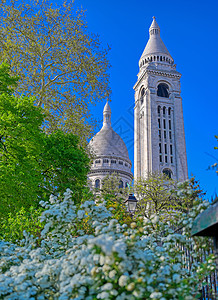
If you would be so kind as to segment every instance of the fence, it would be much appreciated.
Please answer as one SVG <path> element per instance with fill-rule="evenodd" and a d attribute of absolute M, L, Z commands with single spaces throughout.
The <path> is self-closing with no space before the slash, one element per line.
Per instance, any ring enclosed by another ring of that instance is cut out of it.
<path fill-rule="evenodd" d="M 199 290 L 200 293 L 201 291 L 201 297 L 198 299 L 203 300 L 218 300 L 218 275 L 216 271 L 215 271 L 210 275 L 208 275 L 200 285 Z M 183 259 L 185 262 L 186 266 L 188 270 L 191 270 L 191 267 L 195 260 L 192 256 L 190 252 L 194 253 L 192 248 L 191 251 L 180 246 L 181 250 L 183 253 Z M 200 249 L 201 259 L 200 257 L 201 261 L 202 262 L 206 261 L 206 259 L 210 254 L 214 253 L 214 248 L 213 244 L 212 239 L 207 238 L 208 246 L 207 245 L 207 250 Z"/>

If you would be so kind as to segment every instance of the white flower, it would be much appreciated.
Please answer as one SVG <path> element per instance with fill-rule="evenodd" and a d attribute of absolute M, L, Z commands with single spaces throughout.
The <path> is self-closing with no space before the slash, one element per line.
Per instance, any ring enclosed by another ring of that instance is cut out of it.
<path fill-rule="evenodd" d="M 151 299 L 154 299 L 152 298 L 156 299 L 160 299 L 162 297 L 162 293 L 160 292 L 153 292 L 150 296 Z"/>
<path fill-rule="evenodd" d="M 111 267 L 110 266 L 105 264 L 102 269 L 104 273 L 105 272 L 110 271 Z"/>
<path fill-rule="evenodd" d="M 125 275 L 123 275 L 119 278 L 118 283 L 121 287 L 126 286 L 128 281 L 129 277 Z"/>
<path fill-rule="evenodd" d="M 80 219 L 84 218 L 85 214 L 85 211 L 83 210 L 78 210 L 77 213 L 77 217 Z"/>
<path fill-rule="evenodd" d="M 102 291 L 107 290 L 112 290 L 113 289 L 113 285 L 111 283 L 108 283 L 104 284 L 101 288 L 101 290 L 104 290 Z"/>
<path fill-rule="evenodd" d="M 128 284 L 126 288 L 128 290 L 126 291 L 130 291 L 134 290 L 135 286 L 136 285 L 132 282 L 133 283 Z"/>
<path fill-rule="evenodd" d="M 177 271 L 181 270 L 181 264 L 179 263 L 174 265 L 173 264 L 173 269 L 175 272 L 179 272 Z"/>
<path fill-rule="evenodd" d="M 109 293 L 104 291 L 104 292 L 101 293 L 97 295 L 97 298 L 100 299 L 106 299 L 104 300 L 109 299 L 109 295 L 110 297 Z"/>
<path fill-rule="evenodd" d="M 114 258 L 111 256 L 105 256 L 105 263 L 109 265 L 112 265 L 114 262 Z"/>
<path fill-rule="evenodd" d="M 180 275 L 178 274 L 174 274 L 173 277 L 173 281 L 177 282 L 177 284 L 180 280 Z"/>
<path fill-rule="evenodd" d="M 112 278 L 111 279 L 115 277 L 117 272 L 115 270 L 111 270 L 113 271 L 110 271 L 108 275 L 110 277 L 108 278 Z"/>
<path fill-rule="evenodd" d="M 127 224 L 122 226 L 115 220 L 110 220 L 108 212 L 104 205 L 95 205 L 94 201 L 87 201 L 78 208 L 74 204 L 70 190 L 63 197 L 53 197 L 51 201 L 42 203 L 45 208 L 41 218 L 46 223 L 43 232 L 41 246 L 33 249 L 34 239 L 26 232 L 22 247 L 0 240 L 0 298 L 5 299 L 33 299 L 37 294 L 37 299 L 42 300 L 47 297 L 42 290 L 56 290 L 57 299 L 63 300 L 72 299 L 83 299 L 92 300 L 94 294 L 98 294 L 97 299 L 104 299 L 129 300 L 140 299 L 147 293 L 151 294 L 149 299 L 166 300 L 166 294 L 178 298 L 189 300 L 193 299 L 198 287 L 194 283 L 193 278 L 199 279 L 203 275 L 210 270 L 214 271 L 213 258 L 204 261 L 205 267 L 200 269 L 197 262 L 192 264 L 192 268 L 190 272 L 184 268 L 182 263 L 170 263 L 170 261 L 180 261 L 182 252 L 174 246 L 176 242 L 187 248 L 193 247 L 189 254 L 198 261 L 200 253 L 196 252 L 195 242 L 189 235 L 187 228 L 181 233 L 175 234 L 171 228 L 171 221 L 158 223 L 160 228 L 153 230 L 153 226 L 149 220 L 143 230 L 150 234 L 141 236 L 138 230 L 127 228 Z M 76 234 L 72 235 L 77 227 L 79 218 L 84 219 L 91 228 L 94 233 L 87 235 L 81 230 L 77 230 Z M 190 217 L 185 215 L 174 216 L 180 226 L 185 219 L 191 224 Z M 181 278 L 186 278 L 186 285 L 180 285 Z M 204 244 L 200 246 L 200 250 L 208 245 Z M 197 215 L 197 211 L 195 207 L 192 211 Z M 115 289 L 117 282 L 121 288 Z M 130 235 L 134 235 L 134 239 L 129 239 Z M 199 210 L 206 206 L 201 204 Z M 86 216 L 87 210 L 89 212 L 88 219 Z M 161 246 L 157 242 L 157 237 L 160 242 Z M 175 282 L 178 287 L 174 288 Z"/>
<path fill-rule="evenodd" d="M 98 270 L 98 269 L 99 268 L 95 267 L 91 269 L 91 275 L 94 276 L 95 276 Z"/>
<path fill-rule="evenodd" d="M 114 296 L 117 296 L 118 294 L 118 292 L 117 291 L 113 289 L 113 290 L 110 291 L 110 294 Z"/>
<path fill-rule="evenodd" d="M 154 224 L 158 223 L 159 219 L 158 215 L 157 217 L 156 215 L 152 220 L 153 225 Z"/>

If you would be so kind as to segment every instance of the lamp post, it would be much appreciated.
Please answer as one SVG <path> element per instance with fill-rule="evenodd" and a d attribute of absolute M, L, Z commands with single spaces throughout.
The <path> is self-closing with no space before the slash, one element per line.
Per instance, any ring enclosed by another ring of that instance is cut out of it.
<path fill-rule="evenodd" d="M 129 194 L 128 198 L 125 203 L 127 204 L 127 208 L 129 213 L 130 213 L 131 217 L 134 215 L 137 205 L 138 200 L 137 200 L 133 194 Z"/>

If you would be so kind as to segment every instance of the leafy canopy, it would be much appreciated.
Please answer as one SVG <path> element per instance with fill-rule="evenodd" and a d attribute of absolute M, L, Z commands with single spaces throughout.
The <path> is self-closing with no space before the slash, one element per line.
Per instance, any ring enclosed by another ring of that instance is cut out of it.
<path fill-rule="evenodd" d="M 0 66 L 0 78 L 3 78 L 0 84 L 0 90 L 5 92 L 0 94 L 0 192 L 1 198 L 0 217 L 23 207 L 28 208 L 32 205 L 36 207 L 39 201 L 51 194 L 56 195 L 71 187 L 75 194 L 76 199 L 80 200 L 83 189 L 86 184 L 89 163 L 89 159 L 84 149 L 78 146 L 79 139 L 71 133 L 65 133 L 59 130 L 49 135 L 42 131 L 41 127 L 44 119 L 44 115 L 41 107 L 34 106 L 35 98 L 26 96 L 18 97 L 12 95 L 9 85 L 15 84 L 16 78 L 9 76 L 9 68 L 4 64 Z"/>
<path fill-rule="evenodd" d="M 165 174 L 161 173 L 149 173 L 146 179 L 141 178 L 134 182 L 134 191 L 138 200 L 137 209 L 137 214 L 143 214 L 146 218 L 150 219 L 154 214 L 161 214 L 161 218 L 166 218 L 166 216 L 170 217 L 170 215 L 186 212 L 192 207 L 194 200 L 199 197 L 202 197 L 204 194 L 199 185 L 197 181 L 193 177 L 189 180 L 182 182 L 176 182 L 173 180 L 168 178 Z"/>
<path fill-rule="evenodd" d="M 102 187 L 100 191 L 101 192 L 97 194 L 96 198 L 100 198 L 101 201 L 102 199 L 105 203 L 106 208 L 110 210 L 113 214 L 114 218 L 118 220 L 120 224 L 125 224 L 129 225 L 131 221 L 131 217 L 127 210 L 126 200 L 128 199 L 129 192 L 129 188 L 124 188 L 122 182 L 122 188 L 121 185 L 121 180 L 120 176 L 116 173 L 115 172 L 105 177 L 102 182 Z"/>
<path fill-rule="evenodd" d="M 6 60 L 11 66 L 12 73 L 19 76 L 20 80 L 16 91 L 23 94 L 36 97 L 38 106 L 43 107 L 47 114 L 47 128 L 50 132 L 60 128 L 66 132 L 70 131 L 79 135 L 81 139 L 85 140 L 89 135 L 91 131 L 90 114 L 89 105 L 94 104 L 104 99 L 108 99 L 110 92 L 108 85 L 109 77 L 108 73 L 109 63 L 107 59 L 107 54 L 108 50 L 102 48 L 98 36 L 88 33 L 87 26 L 83 9 L 76 9 L 72 3 L 65 2 L 61 5 L 57 7 L 45 0 L 41 1 L 33 1 L 30 5 L 24 1 L 12 1 L 3 1 L 0 5 L 0 42 L 1 60 Z"/>

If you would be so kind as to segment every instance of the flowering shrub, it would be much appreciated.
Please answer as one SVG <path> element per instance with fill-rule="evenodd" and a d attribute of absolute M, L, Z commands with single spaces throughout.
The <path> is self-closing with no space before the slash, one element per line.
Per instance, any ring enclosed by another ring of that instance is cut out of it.
<path fill-rule="evenodd" d="M 51 196 L 49 202 L 40 202 L 45 209 L 41 216 L 41 221 L 46 223 L 41 234 L 42 241 L 40 247 L 37 247 L 37 239 L 27 235 L 23 247 L 0 241 L 0 299 L 57 299 L 62 300 L 73 299 L 80 300 L 114 299 L 118 300 L 131 299 L 183 299 L 190 300 L 198 297 L 199 285 L 204 276 L 215 269 L 213 255 L 209 256 L 202 264 L 197 258 L 195 239 L 189 238 L 189 231 L 195 216 L 209 205 L 205 202 L 195 205 L 189 215 L 183 214 L 177 222 L 177 228 L 184 228 L 177 232 L 173 230 L 171 224 L 160 221 L 158 215 L 153 216 L 150 221 L 140 217 L 128 227 L 126 224 L 121 225 L 114 219 L 103 204 L 95 205 L 94 201 L 87 201 L 78 208 L 74 205 L 71 195 L 71 191 L 67 190 L 62 199 Z M 196 259 L 188 269 L 182 248 L 190 250 Z M 81 229 L 85 219 L 86 229 Z"/>

